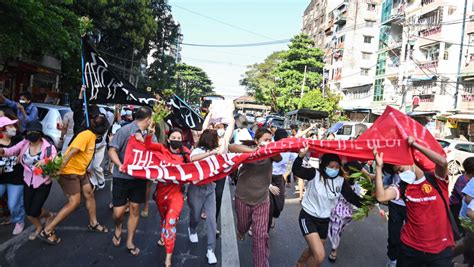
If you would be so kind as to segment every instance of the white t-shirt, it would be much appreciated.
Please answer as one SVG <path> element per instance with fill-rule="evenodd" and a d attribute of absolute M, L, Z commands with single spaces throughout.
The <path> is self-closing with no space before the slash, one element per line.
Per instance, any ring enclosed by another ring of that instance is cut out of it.
<path fill-rule="evenodd" d="M 331 180 L 327 180 L 326 186 L 323 179 L 321 179 L 319 171 L 316 171 L 315 178 L 311 180 L 307 183 L 307 187 L 303 199 L 302 204 L 304 211 L 313 216 L 319 218 L 329 218 L 332 210 L 336 205 L 337 201 L 341 196 L 342 186 L 344 182 L 344 178 L 340 176 L 336 178 Z M 333 188 L 334 192 L 331 191 Z"/>
<path fill-rule="evenodd" d="M 297 153 L 291 152 L 280 153 L 282 160 L 278 162 L 273 162 L 273 168 L 272 175 L 282 175 L 286 173 L 288 164 L 296 159 L 297 155 Z"/>

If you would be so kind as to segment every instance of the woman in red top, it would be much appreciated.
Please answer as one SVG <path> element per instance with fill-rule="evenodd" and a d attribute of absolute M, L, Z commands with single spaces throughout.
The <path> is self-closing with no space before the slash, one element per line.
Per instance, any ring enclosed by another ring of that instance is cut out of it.
<path fill-rule="evenodd" d="M 434 173 L 425 172 L 417 166 L 394 166 L 394 171 L 398 171 L 401 181 L 400 186 L 390 186 L 384 190 L 382 178 L 383 154 L 378 154 L 375 147 L 374 154 L 377 164 L 376 171 L 375 194 L 378 201 L 383 202 L 401 198 L 405 200 L 407 211 L 407 218 L 401 233 L 401 243 L 400 253 L 397 264 L 398 267 L 424 266 L 454 266 L 452 261 L 454 241 L 451 225 L 444 200 L 448 199 L 447 161 L 443 156 L 417 143 L 413 138 L 409 136 L 408 141 L 409 146 L 420 151 L 429 159 L 436 164 Z M 438 194 L 437 186 L 440 190 L 442 195 Z"/>
<path fill-rule="evenodd" d="M 181 184 L 169 181 L 164 183 L 160 181 L 157 185 L 155 195 L 155 200 L 162 220 L 161 223 L 161 237 L 157 245 L 166 247 L 166 255 L 165 266 L 171 266 L 172 258 L 176 237 L 176 227 L 183 207 L 184 201 Z M 167 162 L 174 164 L 181 164 L 190 162 L 190 150 L 183 145 L 183 132 L 179 129 L 175 128 L 175 129 L 170 130 L 167 141 L 168 143 L 168 148 L 159 143 L 152 143 L 149 135 L 145 141 L 145 145 L 150 148 L 160 150 L 166 154 L 167 154 Z"/>

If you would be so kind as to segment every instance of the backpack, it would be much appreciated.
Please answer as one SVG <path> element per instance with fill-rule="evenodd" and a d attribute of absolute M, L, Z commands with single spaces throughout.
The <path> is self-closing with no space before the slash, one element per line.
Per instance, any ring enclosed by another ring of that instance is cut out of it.
<path fill-rule="evenodd" d="M 457 241 L 461 239 L 461 235 L 453 214 L 450 211 L 445 198 L 442 193 L 441 189 L 438 184 L 435 177 L 430 173 L 425 171 L 424 175 L 425 175 L 426 179 L 436 190 L 440 196 L 443 201 L 445 208 L 445 210 L 448 216 L 451 226 L 453 234 L 454 240 Z M 400 195 L 406 203 L 406 196 L 405 194 L 406 188 L 408 184 L 404 181 L 400 181 L 399 190 L 400 188 Z"/>

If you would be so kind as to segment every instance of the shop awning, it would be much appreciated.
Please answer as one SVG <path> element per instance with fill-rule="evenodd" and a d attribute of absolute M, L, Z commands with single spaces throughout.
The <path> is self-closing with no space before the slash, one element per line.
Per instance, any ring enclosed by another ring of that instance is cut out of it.
<path fill-rule="evenodd" d="M 474 120 L 474 114 L 456 114 L 448 117 L 449 119 L 464 120 Z"/>
<path fill-rule="evenodd" d="M 365 91 L 369 91 L 373 84 L 371 82 L 370 84 L 358 85 L 360 86 L 346 87 L 342 88 L 343 92 L 345 90 L 356 90 Z M 363 90 L 360 90 L 361 89 Z"/>

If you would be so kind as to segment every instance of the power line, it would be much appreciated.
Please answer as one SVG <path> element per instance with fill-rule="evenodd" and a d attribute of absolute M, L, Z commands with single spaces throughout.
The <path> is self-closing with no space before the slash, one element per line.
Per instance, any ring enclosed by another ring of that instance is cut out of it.
<path fill-rule="evenodd" d="M 216 19 L 211 17 L 194 11 L 174 4 L 173 7 L 177 7 L 178 8 L 194 14 L 208 19 L 221 24 L 240 30 L 263 38 L 271 40 L 275 40 L 276 39 L 257 33 L 252 31 L 235 25 Z"/>
<path fill-rule="evenodd" d="M 288 43 L 292 40 L 290 39 L 281 39 L 283 40 L 278 40 L 265 42 L 253 43 L 233 44 L 200 44 L 186 43 L 182 43 L 180 44 L 186 46 L 203 47 L 224 47 L 228 48 L 233 47 L 248 47 L 263 46 L 281 44 Z"/>

